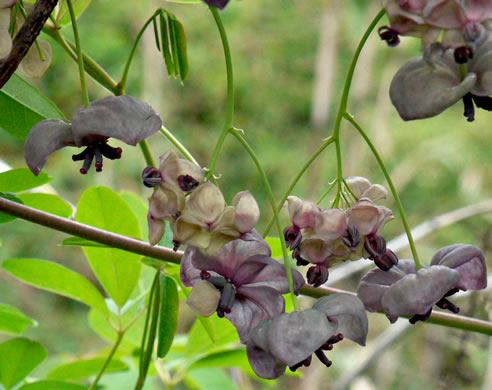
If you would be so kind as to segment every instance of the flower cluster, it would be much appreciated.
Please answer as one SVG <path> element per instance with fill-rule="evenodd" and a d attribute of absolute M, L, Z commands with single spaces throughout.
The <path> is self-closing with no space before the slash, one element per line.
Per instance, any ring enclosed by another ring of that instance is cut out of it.
<path fill-rule="evenodd" d="M 117 139 L 133 146 L 158 131 L 162 125 L 159 115 L 153 110 L 151 106 L 130 96 L 124 95 L 120 96 L 109 96 L 93 102 L 88 108 L 80 108 L 73 117 L 71 122 L 59 119 L 42 120 L 31 129 L 24 146 L 26 163 L 34 174 L 38 175 L 44 166 L 50 154 L 61 148 L 69 146 L 78 147 L 85 147 L 84 151 L 72 157 L 74 161 L 84 160 L 80 173 L 86 174 L 89 170 L 95 157 L 96 172 L 101 172 L 103 165 L 103 156 L 112 160 L 121 158 L 122 149 L 111 147 L 107 142 L 110 137 Z"/>
<path fill-rule="evenodd" d="M 299 266 L 313 264 L 306 273 L 308 282 L 316 287 L 326 282 L 328 278 L 328 269 L 339 262 L 349 260 L 356 260 L 362 257 L 372 259 L 378 267 L 384 270 L 389 269 L 399 261 L 396 256 L 390 249 L 386 248 L 386 242 L 379 234 L 387 222 L 394 218 L 391 210 L 383 206 L 377 205 L 375 201 L 387 197 L 387 191 L 383 186 L 371 183 L 363 177 L 353 176 L 345 180 L 353 196 L 358 200 L 347 210 L 335 209 L 324 210 L 314 203 L 302 200 L 294 196 L 288 198 L 286 204 L 293 224 L 285 228 L 284 233 L 287 244 L 293 252 L 292 257 L 296 259 Z"/>
<path fill-rule="evenodd" d="M 460 310 L 446 298 L 461 290 L 477 290 L 484 289 L 487 284 L 487 273 L 483 252 L 475 246 L 462 244 L 454 244 L 441 249 L 433 256 L 430 266 L 417 270 L 413 260 L 400 260 L 398 264 L 387 272 L 376 269 L 372 270 L 363 277 L 358 287 L 358 296 L 364 303 L 366 309 L 372 312 L 383 311 L 391 322 L 395 322 L 399 316 L 410 315 L 410 323 L 429 318 L 434 305 L 456 313 Z"/>
<path fill-rule="evenodd" d="M 331 362 L 323 353 L 332 349 L 334 344 L 346 338 L 364 346 L 368 330 L 368 319 L 362 303 L 357 297 L 349 294 L 336 294 L 318 299 L 311 309 L 281 315 L 272 319 L 262 321 L 251 331 L 247 344 L 247 353 L 250 364 L 257 375 L 266 379 L 274 379 L 280 377 L 288 366 L 292 372 L 302 366 L 310 366 L 313 352 L 323 364 L 329 368 Z"/>
<path fill-rule="evenodd" d="M 173 238 L 176 250 L 183 244 L 199 247 L 208 254 L 214 254 L 230 241 L 251 232 L 257 223 L 259 216 L 259 209 L 255 199 L 249 191 L 240 192 L 234 198 L 230 206 L 226 206 L 223 194 L 217 186 L 210 182 L 204 182 L 204 172 L 200 167 L 184 159 L 178 158 L 175 152 L 172 150 L 161 157 L 161 163 L 159 169 L 149 167 L 144 170 L 142 175 L 144 183 L 150 187 L 158 187 L 150 199 L 148 219 L 149 223 L 149 240 L 152 246 L 159 242 L 165 232 L 165 220 L 169 222 L 173 234 Z"/>
<path fill-rule="evenodd" d="M 413 35 L 422 38 L 424 50 L 424 56 L 410 59 L 396 74 L 392 81 L 390 89 L 390 98 L 403 120 L 423 119 L 435 116 L 462 99 L 464 104 L 464 114 L 468 121 L 474 121 L 475 107 L 492 110 L 492 78 L 492 33 L 490 29 L 492 14 L 492 2 L 482 0 L 439 0 L 433 1 L 411 0 L 386 0 L 384 5 L 392 26 L 380 28 L 380 36 L 391 46 L 397 45 L 399 41 L 398 35 Z"/>
<path fill-rule="evenodd" d="M 492 4 L 487 0 L 434 0 L 430 1 L 422 0 L 383 0 L 383 5 L 389 18 L 391 26 L 380 29 L 380 35 L 392 47 L 399 43 L 399 35 L 409 35 L 421 38 L 425 49 L 436 42 L 444 29 L 442 41 L 447 47 L 455 47 L 467 45 L 479 45 L 485 38 L 487 28 L 492 17 Z"/>

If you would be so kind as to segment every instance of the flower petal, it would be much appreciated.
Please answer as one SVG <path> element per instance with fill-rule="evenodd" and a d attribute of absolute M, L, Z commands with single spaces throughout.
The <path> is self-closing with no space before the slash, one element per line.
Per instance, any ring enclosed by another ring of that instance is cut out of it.
<path fill-rule="evenodd" d="M 334 294 L 332 295 L 323 297 L 317 300 L 312 308 L 325 314 L 330 322 L 334 322 L 337 327 L 336 332 L 340 333 L 345 337 L 365 347 L 366 338 L 368 331 L 368 319 L 362 301 L 356 296 L 349 294 Z"/>
<path fill-rule="evenodd" d="M 461 290 L 480 290 L 487 287 L 487 271 L 484 256 L 480 248 L 472 245 L 458 244 L 454 244 L 440 249 L 433 257 L 431 261 L 431 266 L 436 265 L 442 265 L 457 270 L 460 274 L 460 282 L 458 286 Z"/>
<path fill-rule="evenodd" d="M 219 188 L 210 182 L 207 182 L 197 187 L 197 189 L 188 197 L 188 211 L 189 215 L 182 216 L 186 219 L 191 217 L 202 223 L 204 228 L 214 228 L 214 224 L 218 221 L 225 209 L 225 201 Z"/>
<path fill-rule="evenodd" d="M 449 291 L 456 287 L 460 281 L 460 277 L 459 272 L 444 266 L 434 266 L 420 269 L 416 274 L 409 274 L 397 282 L 390 286 L 383 296 L 382 301 L 382 308 L 388 318 L 392 323 L 396 321 L 399 316 L 406 315 L 425 314 Z"/>
<path fill-rule="evenodd" d="M 72 128 L 69 122 L 59 119 L 41 121 L 32 128 L 24 144 L 25 158 L 27 164 L 35 176 L 38 175 L 44 166 L 50 154 L 61 148 L 68 146 L 74 146 L 75 144 L 72 133 Z"/>
<path fill-rule="evenodd" d="M 337 209 L 328 209 L 321 212 L 317 213 L 315 217 L 315 221 L 314 230 L 317 236 L 321 238 L 330 242 L 334 241 L 341 237 L 342 233 L 344 232 L 347 227 L 346 221 L 347 217 L 344 211 Z"/>
<path fill-rule="evenodd" d="M 23 59 L 20 64 L 20 69 L 28 76 L 32 78 L 38 78 L 42 77 L 51 64 L 52 56 L 52 49 L 50 44 L 46 41 L 39 39 L 37 41 L 40 48 L 44 56 L 44 60 L 41 59 L 37 48 L 35 45 L 32 45 Z"/>
<path fill-rule="evenodd" d="M 150 245 L 155 245 L 160 242 L 165 232 L 166 224 L 163 219 L 154 218 L 149 212 L 148 217 L 148 236 Z"/>
<path fill-rule="evenodd" d="M 344 179 L 346 183 L 357 198 L 360 198 L 365 191 L 368 190 L 371 185 L 371 182 L 366 178 L 359 176 L 349 176 Z"/>
<path fill-rule="evenodd" d="M 229 2 L 231 0 L 203 0 L 205 3 L 209 5 L 222 10 L 223 9 L 224 9 Z"/>
<path fill-rule="evenodd" d="M 192 259 L 196 256 L 200 254 L 200 250 L 197 248 L 192 246 L 188 246 L 182 257 L 180 264 L 180 277 L 182 282 L 184 286 L 189 287 L 194 285 L 198 283 L 202 280 L 200 276 L 201 270 L 195 267 L 192 262 Z"/>
<path fill-rule="evenodd" d="M 260 377 L 266 379 L 275 379 L 283 375 L 287 366 L 281 362 L 268 352 L 268 347 L 267 336 L 268 330 L 271 320 L 266 320 L 260 322 L 251 332 L 247 344 L 247 354 L 249 362 L 254 372 Z"/>
<path fill-rule="evenodd" d="M 383 310 L 382 303 L 383 296 L 389 288 L 392 285 L 410 273 L 416 273 L 416 268 L 413 260 L 405 259 L 400 259 L 398 264 L 390 269 L 389 271 L 382 271 L 380 268 L 376 268 L 368 272 L 361 280 L 358 287 L 357 296 L 361 299 L 367 311 L 374 312 Z"/>
<path fill-rule="evenodd" d="M 281 315 L 272 321 L 268 330 L 269 349 L 272 355 L 284 363 L 288 366 L 292 366 L 303 361 L 323 345 L 336 331 L 336 325 L 329 323 L 325 315 L 319 311 L 311 309 L 299 311 Z"/>
<path fill-rule="evenodd" d="M 178 158 L 176 152 L 172 149 L 160 157 L 160 165 L 159 170 L 161 173 L 163 180 L 162 185 L 167 183 L 175 189 L 183 190 L 180 185 L 178 178 L 182 176 L 187 176 L 193 178 L 196 182 L 196 187 L 204 182 L 205 176 L 203 169 L 192 162 L 182 158 Z"/>
<path fill-rule="evenodd" d="M 468 73 L 461 82 L 459 67 L 447 58 L 434 61 L 433 65 L 428 64 L 423 57 L 411 59 L 405 63 L 401 69 L 395 74 L 390 87 L 390 98 L 403 120 L 411 120 L 429 118 L 437 115 L 460 100 L 465 94 L 471 91 L 477 80 L 475 73 Z"/>
<path fill-rule="evenodd" d="M 292 217 L 292 224 L 302 229 L 305 228 L 314 228 L 316 215 L 321 212 L 321 208 L 313 202 L 304 201 L 298 205 Z"/>
<path fill-rule="evenodd" d="M 275 290 L 269 287 L 260 286 L 252 287 L 242 286 L 236 289 L 236 299 L 232 307 L 231 313 L 226 313 L 225 317 L 236 327 L 241 343 L 245 344 L 247 340 L 249 332 L 261 322 L 259 321 L 278 316 L 285 311 L 285 301 L 281 294 Z"/>
<path fill-rule="evenodd" d="M 81 108 L 74 116 L 72 121 L 74 138 L 77 146 L 81 146 L 86 145 L 91 136 L 96 135 L 106 137 L 112 137 L 134 146 L 144 139 L 150 136 L 156 132 L 161 128 L 162 124 L 161 120 L 157 112 L 153 110 L 150 105 L 127 95 L 120 96 L 109 96 L 93 102 L 88 108 Z"/>
<path fill-rule="evenodd" d="M 244 191 L 237 194 L 232 201 L 232 204 L 235 208 L 235 213 L 234 224 L 239 232 L 244 233 L 251 231 L 255 227 L 260 215 L 260 211 L 257 203 L 255 199 L 252 194 L 248 191 Z"/>
<path fill-rule="evenodd" d="M 203 280 L 194 285 L 186 301 L 186 302 L 194 312 L 204 317 L 208 317 L 215 313 L 221 296 L 220 292 L 214 285 L 210 283 L 205 280 Z"/>

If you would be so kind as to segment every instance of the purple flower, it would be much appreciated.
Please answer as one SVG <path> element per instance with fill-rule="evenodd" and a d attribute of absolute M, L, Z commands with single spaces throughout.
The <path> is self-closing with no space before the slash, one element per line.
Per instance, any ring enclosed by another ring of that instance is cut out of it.
<path fill-rule="evenodd" d="M 87 147 L 79 154 L 73 155 L 72 159 L 75 161 L 84 160 L 80 173 L 86 174 L 90 168 L 95 157 L 96 172 L 102 171 L 103 157 L 111 159 L 119 159 L 122 152 L 121 148 L 111 147 L 107 142 L 110 137 L 115 138 L 133 146 L 158 131 L 162 124 L 159 116 L 150 105 L 125 94 L 124 96 L 109 96 L 94 102 L 87 108 L 81 108 L 74 116 L 71 123 L 60 119 L 41 121 L 32 128 L 25 142 L 25 155 L 26 163 L 34 174 L 38 175 L 44 166 L 50 154 L 61 148 L 69 146 L 80 147 Z"/>
<path fill-rule="evenodd" d="M 183 255 L 180 274 L 184 286 L 193 286 L 190 303 L 194 309 L 203 315 L 209 315 L 215 311 L 221 317 L 226 317 L 237 329 L 241 342 L 245 343 L 249 333 L 261 320 L 277 316 L 285 311 L 285 301 L 281 295 L 289 292 L 288 282 L 284 266 L 271 258 L 271 251 L 268 245 L 256 231 L 252 231 L 241 238 L 229 242 L 213 256 L 207 256 L 198 248 L 189 246 Z M 296 294 L 304 283 L 302 275 L 293 269 L 294 284 Z M 203 279 L 215 287 L 220 293 L 220 298 L 212 293 L 209 285 L 203 285 Z M 208 291 L 203 300 L 193 291 L 196 287 L 201 291 Z"/>
<path fill-rule="evenodd" d="M 372 270 L 363 277 L 358 287 L 358 296 L 364 303 L 366 309 L 372 312 L 383 311 L 391 322 L 395 322 L 399 316 L 412 315 L 411 323 L 429 318 L 434 305 L 456 313 L 460 310 L 445 298 L 461 290 L 478 290 L 486 287 L 486 269 L 484 257 L 480 249 L 472 245 L 456 244 L 441 249 L 434 256 L 429 267 L 425 267 L 417 271 L 414 262 L 410 260 L 400 260 L 398 264 L 387 272 L 377 269 Z"/>
<path fill-rule="evenodd" d="M 349 294 L 336 294 L 318 299 L 311 309 L 298 312 L 286 313 L 274 318 L 262 321 L 250 333 L 247 344 L 247 353 L 249 362 L 257 375 L 266 379 L 274 379 L 282 376 L 287 366 L 292 372 L 301 367 L 310 365 L 313 352 L 320 361 L 328 367 L 332 364 L 325 355 L 324 351 L 331 350 L 334 344 L 346 338 L 364 346 L 368 330 L 368 319 L 362 303 L 357 297 Z"/>

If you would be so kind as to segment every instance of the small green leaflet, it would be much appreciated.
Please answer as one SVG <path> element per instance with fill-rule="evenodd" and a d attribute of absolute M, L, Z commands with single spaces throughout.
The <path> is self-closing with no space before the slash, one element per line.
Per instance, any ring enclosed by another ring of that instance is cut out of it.
<path fill-rule="evenodd" d="M 153 19 L 153 25 L 157 49 L 162 52 L 163 57 L 169 76 L 173 76 L 180 79 L 182 83 L 188 78 L 189 69 L 187 55 L 187 44 L 186 37 L 183 26 L 176 18 L 173 14 L 165 10 L 161 9 L 155 15 Z"/>
<path fill-rule="evenodd" d="M 19 168 L 17 169 L 13 169 L 0 173 L 0 192 L 9 192 L 16 193 L 32 189 L 43 185 L 54 179 L 43 172 L 42 172 L 36 177 L 29 169 L 25 168 Z"/>
<path fill-rule="evenodd" d="M 39 90 L 20 77 L 14 74 L 11 78 L 0 91 L 0 129 L 1 129 L 24 141 L 32 127 L 42 120 L 48 119 L 63 118 L 63 115 L 53 102 L 41 94 Z"/>
<path fill-rule="evenodd" d="M 59 25 L 63 26 L 67 25 L 71 23 L 71 19 L 68 7 L 66 1 L 61 0 L 56 17 L 56 20 Z M 75 15 L 77 20 L 87 8 L 92 0 L 72 0 Z"/>
<path fill-rule="evenodd" d="M 29 318 L 22 312 L 18 309 L 14 307 L 4 304 L 0 304 L 0 333 L 15 334 L 21 334 L 25 331 L 28 326 L 36 326 L 37 322 Z"/>
<path fill-rule="evenodd" d="M 158 334 L 157 357 L 162 359 L 166 355 L 171 347 L 177 328 L 178 323 L 179 303 L 178 289 L 176 283 L 172 277 L 162 274 L 160 276 L 160 283 L 161 303 Z"/>

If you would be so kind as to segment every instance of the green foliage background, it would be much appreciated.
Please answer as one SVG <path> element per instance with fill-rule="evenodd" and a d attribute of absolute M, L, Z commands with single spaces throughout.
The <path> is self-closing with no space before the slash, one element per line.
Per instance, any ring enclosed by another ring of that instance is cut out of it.
<path fill-rule="evenodd" d="M 379 1 L 347 0 L 282 1 L 277 3 L 255 0 L 233 1 L 222 15 L 231 42 L 236 86 L 236 104 L 235 125 L 245 130 L 245 136 L 257 152 L 271 181 L 277 200 L 283 194 L 293 176 L 331 131 L 347 68 L 360 36 L 379 8 Z M 404 123 L 389 102 L 388 89 L 392 76 L 407 59 L 420 54 L 418 42 L 406 38 L 397 49 L 389 49 L 374 33 L 364 50 L 356 71 L 349 107 L 376 144 L 394 180 L 413 226 L 440 214 L 490 198 L 492 192 L 490 114 L 480 110 L 474 123 L 465 122 L 460 103 L 434 119 Z M 168 78 L 163 61 L 155 48 L 151 28 L 146 35 L 131 68 L 127 93 L 149 101 L 161 114 L 164 125 L 182 141 L 203 166 L 207 166 L 221 129 L 225 107 L 225 69 L 222 49 L 213 19 L 203 5 L 172 4 L 159 0 L 135 2 L 94 0 L 79 20 L 83 49 L 95 59 L 117 80 L 120 76 L 131 45 L 141 26 L 157 7 L 165 7 L 175 14 L 184 25 L 188 40 L 189 77 L 183 86 L 173 78 Z M 364 374 L 364 379 L 373 388 L 403 389 L 432 388 L 479 389 L 486 373 L 487 338 L 429 325 L 420 325 L 395 342 Z M 26 335 L 41 342 L 55 358 L 39 369 L 47 372 L 70 355 L 94 356 L 102 341 L 87 327 L 87 308 L 79 303 L 28 287 L 5 273 L 0 273 L 0 295 L 2 303 L 12 304 L 40 322 L 38 327 L 29 329 Z M 145 163 L 139 150 L 125 145 L 122 160 L 108 163 L 101 174 L 78 175 L 79 165 L 70 161 L 73 151 L 65 149 L 51 156 L 44 170 L 54 178 L 49 189 L 75 205 L 84 190 L 93 185 L 106 185 L 117 191 L 132 191 L 145 198 L 151 194 L 140 183 L 139 177 Z M 58 246 L 66 236 L 19 220 L 0 226 L 1 260 L 10 257 L 28 257 L 52 259 L 76 270 L 96 282 L 79 249 Z M 222 151 L 217 168 L 226 200 L 245 188 L 252 190 L 262 209 L 261 230 L 271 215 L 260 179 L 249 157 L 231 136 Z M 53 64 L 42 80 L 33 81 L 63 112 L 68 119 L 82 103 L 76 65 L 50 37 L 45 37 L 53 46 Z M 435 232 L 417 243 L 420 255 L 425 264 L 438 248 L 457 241 L 481 246 L 490 258 L 492 244 L 491 215 L 479 215 Z M 320 127 L 314 126 L 311 111 L 322 18 L 327 12 L 336 32 L 329 38 L 334 48 L 322 71 L 331 76 L 329 115 L 327 123 Z M 368 149 L 346 122 L 342 127 L 344 174 L 366 176 L 374 183 L 384 183 L 384 179 Z M 207 370 L 194 383 L 191 377 L 177 388 L 214 388 L 222 375 L 222 388 L 298 388 L 302 380 L 292 376 L 273 384 L 258 382 L 231 370 L 220 371 L 207 380 Z M 335 175 L 334 150 L 328 148 L 295 189 L 294 195 L 317 201 Z M 351 366 L 351 358 L 361 352 L 348 345 L 335 348 L 333 367 L 320 373 L 319 366 L 305 371 L 304 382 L 328 390 Z M 3 131 L 0 135 L 0 159 L 15 168 L 25 167 L 22 142 Z M 483 294 L 461 304 L 463 314 L 487 319 L 489 308 Z M 164 138 L 156 134 L 149 140 L 154 156 L 164 154 L 170 146 Z M 370 315 L 372 339 L 389 325 L 383 316 Z M 403 230 L 398 218 L 384 229 L 387 238 L 401 234 Z M 90 80 L 88 89 L 92 101 L 109 93 Z M 107 389 L 123 389 L 119 374 L 108 374 Z M 180 332 L 188 332 L 192 316 L 184 310 L 180 315 Z M 356 287 L 358 276 L 340 285 L 353 291 Z M 65 36 L 72 40 L 70 27 L 63 30 Z M 151 383 L 147 388 L 162 388 Z M 392 199 L 385 204 L 392 208 Z M 407 250 L 400 257 L 411 255 Z"/>

